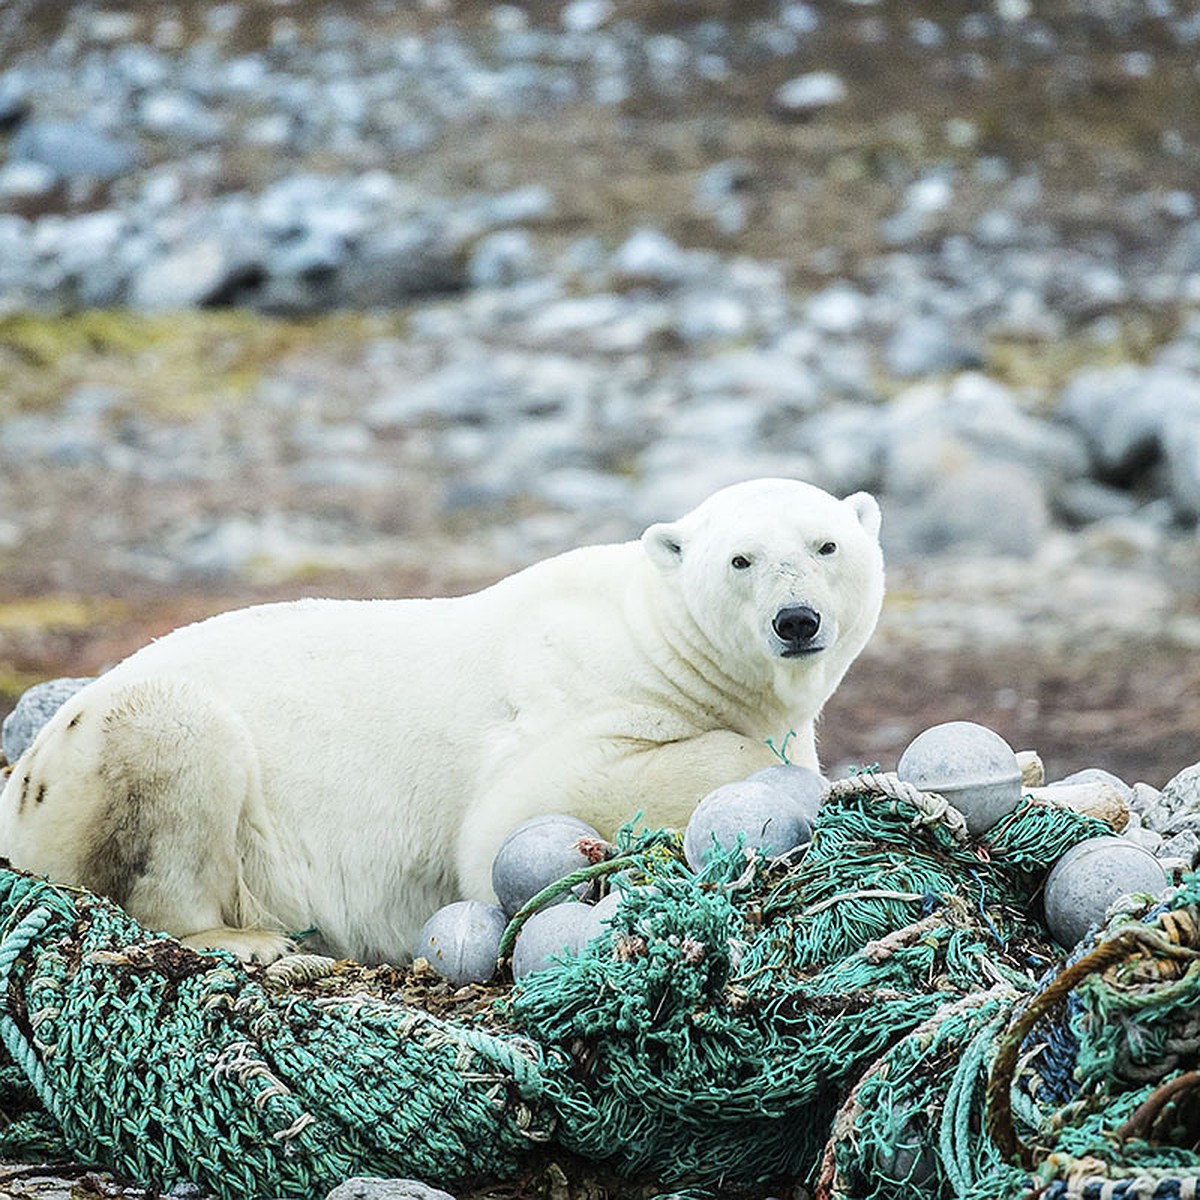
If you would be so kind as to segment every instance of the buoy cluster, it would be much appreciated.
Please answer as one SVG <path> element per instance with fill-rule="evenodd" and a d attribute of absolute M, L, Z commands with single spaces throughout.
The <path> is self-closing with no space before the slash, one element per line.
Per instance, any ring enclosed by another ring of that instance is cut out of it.
<path fill-rule="evenodd" d="M 593 862 L 601 861 L 610 848 L 597 830 L 572 815 L 552 814 L 532 818 L 516 826 L 504 840 L 493 862 L 492 883 L 498 904 L 464 899 L 434 912 L 421 931 L 414 951 L 455 986 L 487 982 L 497 975 L 500 945 L 511 920 L 545 889 Z M 971 721 L 952 721 L 926 729 L 900 755 L 895 774 L 902 783 L 939 796 L 962 815 L 968 836 L 981 841 L 1031 794 L 1068 804 L 1106 796 L 1105 783 L 1063 788 L 1031 785 L 1029 768 L 998 733 Z M 801 860 L 830 785 L 818 771 L 784 762 L 718 788 L 699 800 L 683 833 L 683 853 L 690 868 L 700 873 L 713 849 L 729 850 L 740 842 L 746 852 L 788 862 Z M 1049 872 L 1043 892 L 1047 928 L 1057 942 L 1068 951 L 1127 894 L 1163 895 L 1171 881 L 1161 862 L 1149 850 L 1115 833 L 1076 844 Z M 605 931 L 628 887 L 639 886 L 618 872 L 599 898 L 588 881 L 560 889 L 524 918 L 512 949 L 511 967 L 515 980 L 547 968 L 563 955 L 574 953 Z"/>

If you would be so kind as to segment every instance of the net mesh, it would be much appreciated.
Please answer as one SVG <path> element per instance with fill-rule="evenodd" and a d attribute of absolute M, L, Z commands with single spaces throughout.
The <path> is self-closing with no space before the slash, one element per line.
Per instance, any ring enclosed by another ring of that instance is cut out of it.
<path fill-rule="evenodd" d="M 515 985 L 473 990 L 474 1003 L 441 1017 L 382 988 L 320 993 L 297 986 L 281 991 L 225 954 L 201 954 L 141 927 L 101 898 L 0 871 L 0 984 L 3 988 L 0 1153 L 81 1158 L 162 1188 L 187 1178 L 223 1197 L 310 1196 L 354 1174 L 409 1176 L 445 1186 L 511 1177 L 547 1143 L 624 1173 L 647 1171 L 676 1189 L 799 1178 L 825 1197 L 959 1196 L 980 1200 L 1097 1186 L 1096 1195 L 1194 1195 L 1200 1130 L 1200 885 L 1190 878 L 1158 909 L 1122 915 L 1066 964 L 1043 932 L 1036 897 L 1047 870 L 1069 846 L 1112 829 L 1071 811 L 1029 802 L 977 846 L 942 805 L 867 774 L 836 785 L 816 823 L 811 848 L 795 863 L 736 848 L 712 856 L 701 874 L 687 869 L 674 833 L 623 830 L 614 858 L 590 873 L 621 881 L 623 900 L 605 935 Z"/>

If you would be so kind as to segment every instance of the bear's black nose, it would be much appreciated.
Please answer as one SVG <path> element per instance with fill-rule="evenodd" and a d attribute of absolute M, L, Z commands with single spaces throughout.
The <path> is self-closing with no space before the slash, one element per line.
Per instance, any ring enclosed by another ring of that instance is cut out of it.
<path fill-rule="evenodd" d="M 773 621 L 773 628 L 778 637 L 784 642 L 795 644 L 811 641 L 819 630 L 821 619 L 819 613 L 807 606 L 790 606 L 779 610 Z"/>

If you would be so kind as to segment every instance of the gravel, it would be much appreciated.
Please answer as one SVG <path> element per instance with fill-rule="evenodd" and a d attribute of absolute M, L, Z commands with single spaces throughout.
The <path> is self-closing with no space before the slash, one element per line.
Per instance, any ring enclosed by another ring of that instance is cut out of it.
<path fill-rule="evenodd" d="M 883 199 L 858 222 L 870 250 L 848 263 L 839 248 L 813 250 L 824 282 L 807 287 L 786 258 L 746 252 L 767 191 L 782 204 L 760 158 L 713 153 L 688 180 L 690 246 L 669 228 L 668 206 L 645 203 L 632 220 L 580 229 L 581 196 L 548 159 L 535 179 L 511 161 L 475 172 L 483 186 L 456 187 L 449 148 L 481 119 L 505 127 L 590 113 L 598 122 L 636 99 L 708 110 L 714 92 L 751 60 L 762 66 L 761 121 L 801 153 L 816 130 L 869 103 L 848 54 L 933 55 L 947 72 L 998 73 L 1000 37 L 1017 70 L 1045 61 L 1067 34 L 1060 26 L 979 10 L 951 23 L 892 24 L 881 13 L 838 24 L 827 5 L 784 5 L 761 19 L 678 19 L 672 29 L 650 29 L 610 4 L 580 1 L 546 24 L 513 7 L 482 8 L 469 19 L 395 17 L 384 39 L 378 12 L 285 6 L 259 29 L 237 3 L 195 20 L 77 6 L 54 23 L 46 53 L 10 48 L 0 70 L 0 118 L 11 131 L 0 172 L 0 313 L 124 304 L 145 314 L 234 305 L 299 317 L 351 308 L 408 311 L 408 329 L 348 372 L 345 395 L 318 396 L 307 379 L 267 374 L 241 411 L 249 425 L 268 408 L 278 446 L 295 440 L 294 418 L 355 431 L 353 448 L 318 436 L 271 467 L 290 493 L 273 509 L 220 518 L 208 532 L 168 538 L 150 554 L 105 537 L 117 569 L 179 580 L 238 576 L 250 562 L 338 559 L 347 523 L 292 510 L 313 487 L 353 500 L 414 465 L 437 477 L 439 509 L 544 509 L 564 542 L 595 533 L 596 511 L 621 535 L 720 482 L 752 471 L 800 474 L 838 491 L 871 486 L 889 506 L 888 551 L 895 561 L 953 552 L 1030 557 L 1055 530 L 1139 524 L 1187 545 L 1200 513 L 1200 228 L 1194 194 L 1171 179 L 1123 180 L 1105 225 L 1089 216 L 1101 193 L 1066 194 L 1050 160 L 988 150 L 973 107 L 943 121 L 944 154 L 878 169 Z M 35 471 L 48 492 L 57 473 L 90 470 L 136 480 L 208 477 L 244 432 L 234 425 L 214 447 L 209 430 L 138 417 L 136 434 L 113 446 L 111 420 L 51 406 L 44 413 L 0 413 L 4 500 Z M 1130 89 L 1177 67 L 1192 47 L 1193 24 L 1165 16 L 1097 31 Z M 1006 378 L 996 348 L 1021 342 L 1048 356 L 1061 341 L 1079 344 L 1081 362 L 1047 382 Z M 1096 366 L 1139 320 L 1159 330 L 1147 360 Z M 365 553 L 380 549 L 380 531 L 362 517 L 348 535 Z M 846 155 L 826 171 L 856 182 L 871 165 Z M 17 517 L 17 547 L 34 545 L 35 527 Z M 377 353 L 391 354 L 393 371 L 371 370 Z M 898 145 L 919 136 L 896 117 Z M 1168 149 L 1195 131 L 1163 130 Z M 815 70 L 787 73 L 807 54 Z"/>

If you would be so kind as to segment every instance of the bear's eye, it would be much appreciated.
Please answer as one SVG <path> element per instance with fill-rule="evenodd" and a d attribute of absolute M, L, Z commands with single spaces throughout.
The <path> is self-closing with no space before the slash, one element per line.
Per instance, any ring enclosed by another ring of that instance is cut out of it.
<path fill-rule="evenodd" d="M 834 554 L 837 550 L 837 543 L 832 541 L 827 541 L 819 547 L 818 553 L 823 556 L 828 556 Z"/>
<path fill-rule="evenodd" d="M 731 565 L 734 569 L 739 571 L 748 569 L 751 565 L 750 559 L 744 555 L 738 554 L 731 559 Z"/>

